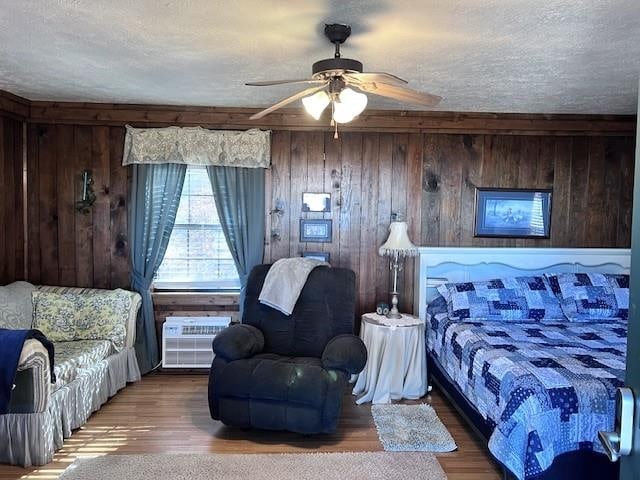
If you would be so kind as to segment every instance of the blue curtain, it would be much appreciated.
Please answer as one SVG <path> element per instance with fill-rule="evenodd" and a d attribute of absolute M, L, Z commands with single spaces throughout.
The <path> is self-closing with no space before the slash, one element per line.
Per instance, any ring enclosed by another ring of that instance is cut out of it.
<path fill-rule="evenodd" d="M 263 168 L 249 168 L 218 166 L 209 166 L 207 170 L 211 183 L 223 231 L 240 277 L 241 288 L 240 295 L 240 310 L 242 315 L 244 303 L 244 296 L 248 275 L 254 266 L 262 263 L 264 248 L 265 210 L 265 173 Z"/>
<path fill-rule="evenodd" d="M 152 299 L 150 289 L 154 276 L 163 259 L 175 221 L 186 172 L 187 166 L 178 164 L 135 164 L 133 168 L 131 199 L 129 218 L 129 231 L 131 250 L 132 274 L 131 279 L 132 289 L 140 293 L 142 297 L 142 305 L 136 328 L 136 352 L 141 372 L 146 374 L 157 365 L 159 358 Z"/>

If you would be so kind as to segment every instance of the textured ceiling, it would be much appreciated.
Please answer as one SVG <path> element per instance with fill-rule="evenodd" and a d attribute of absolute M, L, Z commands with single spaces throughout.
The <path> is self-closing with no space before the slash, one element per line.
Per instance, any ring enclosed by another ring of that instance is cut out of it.
<path fill-rule="evenodd" d="M 360 59 L 368 71 L 388 71 L 409 80 L 412 87 L 445 97 L 438 110 L 493 112 L 588 113 L 635 114 L 640 61 L 640 0 L 375 0 L 371 1 L 265 0 L 225 1 L 197 0 L 0 0 L 0 88 L 31 99 L 215 106 L 265 106 L 300 89 L 295 87 L 245 87 L 244 81 L 302 77 L 309 76 L 312 62 L 332 56 L 332 47 L 321 34 L 323 22 L 351 23 L 354 32 L 343 49 L 343 56 Z M 370 99 L 371 107 L 406 109 L 406 105 Z"/>

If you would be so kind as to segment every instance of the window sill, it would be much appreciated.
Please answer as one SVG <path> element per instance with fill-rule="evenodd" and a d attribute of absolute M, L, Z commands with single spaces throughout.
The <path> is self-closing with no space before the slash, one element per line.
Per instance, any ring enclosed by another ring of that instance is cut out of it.
<path fill-rule="evenodd" d="M 239 292 L 206 292 L 172 291 L 165 291 L 161 292 L 157 291 L 152 294 L 154 306 L 202 306 L 206 305 L 219 306 L 239 306 Z"/>

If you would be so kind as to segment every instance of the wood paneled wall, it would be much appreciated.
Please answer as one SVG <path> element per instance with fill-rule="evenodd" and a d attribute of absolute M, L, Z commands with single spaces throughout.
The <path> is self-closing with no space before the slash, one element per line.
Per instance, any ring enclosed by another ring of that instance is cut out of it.
<path fill-rule="evenodd" d="M 270 178 L 267 260 L 299 255 L 304 250 L 330 252 L 332 265 L 351 268 L 357 273 L 359 311 L 369 311 L 380 301 L 387 300 L 389 287 L 388 261 L 378 256 L 377 249 L 384 242 L 392 214 L 407 220 L 411 237 L 417 244 L 431 246 L 626 247 L 630 246 L 634 137 L 598 137 L 438 134 L 345 133 L 336 141 L 330 133 L 274 132 Z M 473 238 L 475 187 L 549 188 L 553 190 L 551 239 L 542 240 Z M 299 243 L 299 218 L 332 218 L 333 243 Z M 301 213 L 302 192 L 324 192 L 332 192 L 332 212 L 323 214 Z M 413 298 L 413 262 L 407 261 L 400 285 L 402 309 L 411 311 Z"/>
<path fill-rule="evenodd" d="M 124 137 L 123 127 L 30 124 L 28 130 L 27 181 L 28 213 L 27 217 L 28 249 L 28 277 L 31 282 L 56 285 L 72 285 L 102 288 L 125 287 L 129 285 L 129 251 L 127 232 L 127 208 L 130 170 L 121 166 Z M 76 208 L 76 202 L 80 200 L 82 188 L 82 171 L 91 169 L 96 200 L 89 213 L 81 213 Z"/>
<path fill-rule="evenodd" d="M 376 253 L 385 239 L 392 214 L 408 220 L 410 237 L 419 245 L 450 246 L 628 247 L 630 243 L 634 137 L 364 133 L 344 132 L 337 141 L 330 132 L 274 131 L 272 141 L 272 166 L 267 175 L 267 225 L 265 261 L 298 255 L 304 250 L 330 252 L 332 265 L 350 268 L 358 274 L 358 311 L 371 310 L 377 301 L 386 300 L 389 287 L 388 261 Z M 127 287 L 129 279 L 128 243 L 126 219 L 129 170 L 120 165 L 124 136 L 123 127 L 35 124 L 28 129 L 28 252 L 29 279 L 36 283 L 106 287 Z M 480 239 L 472 237 L 475 187 L 505 187 L 548 188 L 553 189 L 551 238 L 547 240 Z M 333 226 L 333 241 L 327 244 L 299 242 L 299 218 L 330 218 Z M 92 170 L 97 200 L 89 215 L 75 211 L 75 203 L 80 197 L 81 173 L 84 168 Z M 303 192 L 332 192 L 332 212 L 323 214 L 301 212 Z M 407 261 L 401 281 L 401 307 L 409 312 L 412 304 L 413 262 Z"/>
<path fill-rule="evenodd" d="M 423 140 L 422 134 L 361 133 L 345 132 L 335 141 L 332 133 L 280 132 L 272 134 L 272 167 L 270 173 L 270 198 L 267 202 L 270 213 L 267 219 L 267 244 L 265 250 L 265 259 L 270 262 L 283 257 L 300 255 L 302 251 L 325 251 L 329 253 L 331 265 L 351 268 L 357 274 L 359 311 L 372 309 L 376 299 L 387 300 L 389 271 L 388 262 L 378 256 L 377 250 L 386 238 L 392 213 L 408 221 L 410 236 L 418 242 L 421 236 L 421 191 Z M 324 218 L 332 219 L 333 241 L 329 243 L 300 243 L 299 238 L 300 218 Z M 332 193 L 330 213 L 301 213 L 303 192 L 328 192 Z M 407 293 L 412 284 L 413 263 L 407 261 L 404 274 Z M 401 297 L 401 305 L 406 311 L 413 297 L 405 292 Z M 278 207 L 284 211 L 278 214 Z"/>
<path fill-rule="evenodd" d="M 422 230 L 421 244 L 432 246 L 625 247 L 630 246 L 634 154 L 635 142 L 633 137 L 575 137 L 476 135 L 425 135 L 424 142 Z M 551 239 L 517 239 L 473 238 L 475 187 L 539 188 L 552 190 Z"/>
<path fill-rule="evenodd" d="M 340 127 L 342 131 L 400 133 L 453 133 L 547 135 L 579 135 L 606 136 L 635 135 L 636 116 L 632 115 L 592 115 L 492 113 L 382 110 L 367 109 L 353 121 Z M 201 126 L 205 128 L 242 130 L 254 128 L 293 131 L 309 131 L 330 130 L 327 117 L 318 122 L 311 117 L 301 108 L 286 108 L 278 110 L 259 120 L 252 120 L 251 116 L 262 110 L 256 108 L 207 107 L 82 103 L 31 101 L 28 108 L 30 121 L 34 123 L 122 126 L 127 123 L 138 127 L 155 127 L 172 125 L 189 126 Z M 2 92 L 0 90 L 0 110 L 3 104 Z"/>
<path fill-rule="evenodd" d="M 0 111 L 0 285 L 25 278 L 24 233 L 24 225 L 23 216 L 24 212 L 23 191 L 23 121 L 7 115 L 3 115 Z"/>
<path fill-rule="evenodd" d="M 547 246 L 564 247 L 625 247 L 629 246 L 633 180 L 634 124 L 630 117 L 546 116 L 394 112 L 367 112 L 335 141 L 332 133 L 296 113 L 284 112 L 267 118 L 270 124 L 249 126 L 272 129 L 272 167 L 267 173 L 265 261 L 271 261 L 305 251 L 329 251 L 332 265 L 352 268 L 358 275 L 358 311 L 371 310 L 377 301 L 388 300 L 389 279 L 388 262 L 377 255 L 377 249 L 384 240 L 393 213 L 407 220 L 413 241 L 423 245 Z M 36 283 L 106 287 L 126 287 L 129 282 L 127 215 L 130 170 L 121 166 L 125 122 L 138 126 L 201 125 L 212 128 L 245 128 L 252 110 L 73 104 L 25 102 L 0 95 L 0 99 L 20 114 L 27 109 L 27 254 L 28 279 Z M 553 190 L 552 228 L 550 240 L 477 239 L 473 237 L 473 213 L 475 186 L 549 188 Z M 22 122 L 15 115 L 2 120 L 1 176 L 14 178 L 0 196 L 0 213 L 5 220 L 21 218 L 22 142 L 11 143 Z M 0 252 L 12 260 L 0 269 L 5 282 L 22 277 L 24 260 L 20 250 L 22 223 L 16 219 L 15 225 L 4 228 Z M 331 218 L 333 226 L 333 242 L 325 244 L 299 243 L 299 219 L 304 218 Z M 301 213 L 302 192 L 332 192 L 332 212 L 323 214 Z M 88 215 L 77 211 L 74 203 L 80 199 L 81 171 L 92 170 L 97 201 Z M 408 261 L 401 279 L 401 307 L 410 311 L 412 302 L 413 264 Z M 194 311 L 201 307 L 172 304 L 165 311 Z M 202 310 L 219 308 L 206 299 Z"/>

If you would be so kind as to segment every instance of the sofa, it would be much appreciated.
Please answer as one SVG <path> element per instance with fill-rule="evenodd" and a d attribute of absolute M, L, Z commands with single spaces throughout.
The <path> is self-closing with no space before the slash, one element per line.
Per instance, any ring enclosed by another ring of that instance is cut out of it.
<path fill-rule="evenodd" d="M 51 382 L 50 366 L 48 352 L 38 340 L 26 340 L 20 356 L 14 389 L 11 395 L 8 414 L 0 415 L 0 462 L 24 466 L 48 464 L 53 458 L 54 452 L 63 447 L 63 439 L 70 437 L 73 431 L 85 424 L 90 415 L 127 384 L 141 379 L 134 349 L 136 318 L 142 301 L 139 294 L 122 290 L 113 291 L 84 288 L 37 286 L 24 282 L 15 282 L 0 288 L 0 328 L 19 329 L 40 328 L 34 309 L 35 298 L 56 297 L 49 294 L 64 294 L 57 297 L 74 298 L 73 294 L 92 295 L 108 292 L 119 292 L 119 314 L 113 322 L 119 326 L 118 338 L 103 338 L 94 332 L 92 339 L 64 341 L 61 331 L 52 330 L 49 339 L 53 341 L 55 352 L 54 368 L 55 382 Z M 110 310 L 94 308 L 96 318 Z M 59 312 L 62 317 L 73 313 Z"/>
<path fill-rule="evenodd" d="M 248 278 L 242 323 L 228 328 L 216 336 L 213 342 L 214 359 L 210 373 L 209 388 L 209 403 L 211 416 L 230 426 L 274 430 L 284 430 L 305 434 L 327 433 L 336 431 L 345 390 L 351 375 L 359 373 L 365 365 L 367 356 L 366 348 L 361 339 L 353 334 L 355 317 L 355 274 L 350 270 L 341 268 L 317 267 L 310 274 L 290 316 L 259 302 L 258 298 L 270 265 L 260 265 L 253 268 Z"/>

